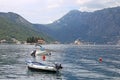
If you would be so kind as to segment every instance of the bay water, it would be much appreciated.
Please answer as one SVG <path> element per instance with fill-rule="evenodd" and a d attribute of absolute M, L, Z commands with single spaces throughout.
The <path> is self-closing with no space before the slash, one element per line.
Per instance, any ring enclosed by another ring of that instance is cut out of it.
<path fill-rule="evenodd" d="M 38 56 L 34 58 L 30 55 L 32 51 L 36 49 L 37 48 L 33 45 L 26 45 L 0 44 L 0 80 L 120 80 L 120 46 L 118 45 L 77 45 L 59 44 L 44 45 L 42 46 L 51 51 L 51 55 L 50 56 L 46 56 L 46 60 L 44 61 L 42 61 L 42 57 L 40 56 Z M 27 60 L 35 60 L 39 62 L 51 64 L 54 63 L 61 63 L 63 67 L 63 69 L 58 73 L 57 73 L 37 72 L 28 70 L 26 63 Z M 102 62 L 99 61 L 99 58 L 102 58 Z"/>

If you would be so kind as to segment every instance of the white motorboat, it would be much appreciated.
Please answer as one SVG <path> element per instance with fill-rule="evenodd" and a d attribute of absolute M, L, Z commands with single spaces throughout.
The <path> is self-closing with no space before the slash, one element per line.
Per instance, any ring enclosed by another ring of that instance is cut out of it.
<path fill-rule="evenodd" d="M 51 53 L 44 48 L 45 47 L 39 46 L 41 48 L 35 49 L 37 50 L 32 51 L 31 55 L 33 56 L 42 55 L 51 55 Z"/>
<path fill-rule="evenodd" d="M 34 50 L 33 52 L 32 50 L 31 56 L 44 55 L 51 55 L 51 53 L 45 50 L 41 51 L 43 50 Z"/>
<path fill-rule="evenodd" d="M 38 62 L 27 62 L 27 65 L 29 69 L 39 71 L 43 71 L 56 72 L 60 70 L 61 68 L 62 70 L 62 68 L 61 64 L 57 65 L 59 64 L 56 64 L 53 66 L 46 65 L 42 63 Z"/>

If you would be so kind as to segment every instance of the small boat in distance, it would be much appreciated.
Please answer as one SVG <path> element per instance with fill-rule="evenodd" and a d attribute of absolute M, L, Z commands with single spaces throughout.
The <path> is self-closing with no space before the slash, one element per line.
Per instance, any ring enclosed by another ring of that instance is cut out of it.
<path fill-rule="evenodd" d="M 31 62 L 27 62 L 28 69 L 37 71 L 41 71 L 54 72 L 58 72 L 61 68 L 62 70 L 62 68 L 61 64 L 55 64 L 54 66 L 50 66 L 39 62 L 35 62 L 29 61 Z"/>
<path fill-rule="evenodd" d="M 38 46 L 41 47 L 31 52 L 31 56 L 35 56 L 34 57 L 37 55 L 48 55 L 52 54 L 45 49 L 45 48 L 40 45 Z"/>
<path fill-rule="evenodd" d="M 48 52 L 44 50 L 44 51 L 39 50 L 35 50 L 31 52 L 31 56 L 42 55 L 48 55 Z"/>

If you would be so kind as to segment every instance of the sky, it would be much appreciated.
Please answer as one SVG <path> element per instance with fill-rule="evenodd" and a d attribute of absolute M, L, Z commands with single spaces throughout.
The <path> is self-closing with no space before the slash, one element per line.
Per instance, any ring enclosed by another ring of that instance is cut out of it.
<path fill-rule="evenodd" d="M 16 13 L 20 15 L 27 20 L 32 23 L 45 24 L 52 23 L 54 21 L 59 19 L 70 11 L 73 10 L 79 10 L 83 12 L 85 11 L 88 12 L 92 12 L 96 10 L 100 10 L 104 8 L 106 8 L 120 6 L 120 0 L 0 0 L 0 12 L 12 12 Z"/>

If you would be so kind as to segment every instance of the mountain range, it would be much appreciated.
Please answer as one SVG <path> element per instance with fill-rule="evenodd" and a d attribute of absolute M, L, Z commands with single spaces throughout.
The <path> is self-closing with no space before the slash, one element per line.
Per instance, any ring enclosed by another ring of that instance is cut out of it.
<path fill-rule="evenodd" d="M 14 38 L 20 41 L 24 41 L 27 40 L 28 37 L 33 37 L 31 36 L 37 37 L 41 37 L 45 39 L 46 41 L 50 41 L 53 39 L 51 38 L 47 35 L 41 31 L 36 29 L 35 29 L 33 24 L 29 22 L 19 15 L 15 13 L 11 12 L 6 13 L 0 12 L 0 40 L 4 40 L 3 39 L 7 40 L 11 40 L 11 38 Z"/>
<path fill-rule="evenodd" d="M 68 13 L 58 20 L 54 21 L 53 23 L 44 25 L 40 24 L 33 24 L 37 27 L 34 28 L 41 30 L 50 36 L 63 43 L 69 43 L 75 41 L 76 39 L 80 39 L 81 41 L 86 42 L 100 44 L 118 44 L 116 43 L 120 42 L 120 7 L 114 7 L 112 8 L 108 8 L 92 12 L 82 12 L 77 10 L 73 10 Z"/>
<path fill-rule="evenodd" d="M 115 7 L 111 8 L 104 8 L 106 9 L 99 10 L 92 12 L 82 12 L 78 10 L 73 10 L 68 13 L 59 19 L 50 24 L 35 24 L 31 23 L 25 19 L 21 16 L 15 13 L 11 12 L 6 13 L 0 12 L 0 40 L 5 39 L 15 38 L 16 39 L 22 41 L 26 40 L 29 37 L 33 37 L 31 36 L 37 37 L 41 37 L 45 39 L 45 40 L 49 42 L 55 40 L 56 40 L 62 43 L 69 43 L 73 42 L 77 39 L 79 39 L 79 40 L 87 43 L 106 44 L 116 44 L 120 43 L 120 7 Z"/>

